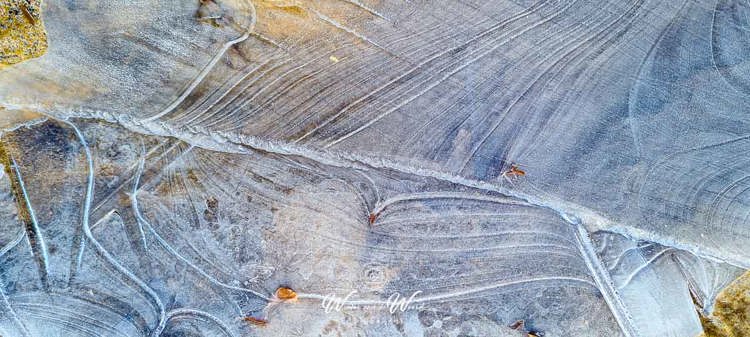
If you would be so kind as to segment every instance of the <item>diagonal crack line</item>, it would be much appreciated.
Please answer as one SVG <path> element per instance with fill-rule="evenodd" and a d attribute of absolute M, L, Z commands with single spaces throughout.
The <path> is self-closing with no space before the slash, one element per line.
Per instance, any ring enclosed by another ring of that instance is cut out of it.
<path fill-rule="evenodd" d="M 241 135 L 236 133 L 210 130 L 200 127 L 188 126 L 178 127 L 162 121 L 148 121 L 140 120 L 128 115 L 99 110 L 83 109 L 50 108 L 38 106 L 15 106 L 11 105 L 4 108 L 16 109 L 20 108 L 31 109 L 57 119 L 64 119 L 74 118 L 100 120 L 115 124 L 137 133 L 166 137 L 173 137 L 202 148 L 225 153 L 247 153 L 249 149 L 284 155 L 297 156 L 331 166 L 364 170 L 372 168 L 390 170 L 422 177 L 429 178 L 486 191 L 498 193 L 524 201 L 532 205 L 552 210 L 573 225 L 581 224 L 590 232 L 605 231 L 622 235 L 630 239 L 648 241 L 689 252 L 699 257 L 722 263 L 726 263 L 742 269 L 750 269 L 750 263 L 742 256 L 732 253 L 721 252 L 711 248 L 701 247 L 693 244 L 680 242 L 674 238 L 631 226 L 617 223 L 586 207 L 554 197 L 541 197 L 525 193 L 493 183 L 467 178 L 435 169 L 425 168 L 418 165 L 375 156 L 366 156 L 326 149 L 322 150 L 283 141 L 262 139 L 254 136 Z"/>
<path fill-rule="evenodd" d="M 0 140 L 0 159 L 10 180 L 12 193 L 17 204 L 18 218 L 24 225 L 26 236 L 38 267 L 40 280 L 44 288 L 49 288 L 49 264 L 48 251 L 42 230 L 39 224 L 22 176 L 19 166 L 12 154 L 7 151 L 4 143 Z"/>

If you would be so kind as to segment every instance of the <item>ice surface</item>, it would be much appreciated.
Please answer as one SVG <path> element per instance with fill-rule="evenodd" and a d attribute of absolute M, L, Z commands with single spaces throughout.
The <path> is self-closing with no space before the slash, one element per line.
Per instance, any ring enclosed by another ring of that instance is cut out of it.
<path fill-rule="evenodd" d="M 693 336 L 701 331 L 694 299 L 708 314 L 718 291 L 750 266 L 747 161 L 750 96 L 750 6 L 744 1 L 452 1 L 239 0 L 233 1 L 46 1 L 43 10 L 49 41 L 48 55 L 0 71 L 0 113 L 21 115 L 33 110 L 47 117 L 1 131 L 6 171 L 0 179 L 1 336 L 142 336 L 318 336 L 514 336 L 510 324 L 525 319 L 525 328 L 552 336 Z M 393 293 L 407 295 L 421 291 L 409 309 L 391 314 L 383 305 Z M 343 298 L 353 290 L 352 307 L 328 313 L 320 307 L 329 293 Z M 271 297 L 278 286 L 290 286 L 300 294 L 297 303 L 275 303 Z M 268 318 L 263 328 L 242 321 L 245 316 Z M 514 163 L 526 172 L 523 177 L 505 174 Z"/>

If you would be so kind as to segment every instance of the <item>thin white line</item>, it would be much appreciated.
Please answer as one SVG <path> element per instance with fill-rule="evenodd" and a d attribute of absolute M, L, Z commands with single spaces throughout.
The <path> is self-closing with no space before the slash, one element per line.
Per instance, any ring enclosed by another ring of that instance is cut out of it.
<path fill-rule="evenodd" d="M 213 68 L 218 61 L 231 46 L 245 40 L 250 36 L 250 32 L 247 32 L 235 40 L 225 43 L 218 53 L 215 55 L 209 63 L 193 81 L 187 89 L 182 94 L 182 95 L 175 100 L 168 106 L 160 112 L 150 117 L 144 119 L 141 121 L 148 122 L 158 119 L 169 113 L 177 107 L 187 96 L 191 94 L 194 90 Z"/>

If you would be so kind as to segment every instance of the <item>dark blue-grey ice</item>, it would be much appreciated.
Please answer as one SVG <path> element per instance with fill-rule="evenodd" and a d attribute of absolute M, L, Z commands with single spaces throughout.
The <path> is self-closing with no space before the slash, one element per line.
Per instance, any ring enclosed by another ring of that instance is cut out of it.
<path fill-rule="evenodd" d="M 746 155 L 750 150 L 750 5 L 747 1 L 605 1 L 207 0 L 71 1 L 47 0 L 42 7 L 50 48 L 45 56 L 0 70 L 0 114 L 20 116 L 0 129 L 3 169 L 0 175 L 0 336 L 518 336 L 523 330 L 546 336 L 695 336 L 702 332 L 698 314 L 710 314 L 718 292 L 750 266 L 750 182 Z M 410 305 L 391 313 L 387 305 L 392 295 L 415 296 Z M 295 289 L 297 301 L 280 301 L 273 293 L 281 286 Z M 346 306 L 328 311 L 321 304 L 350 295 Z"/>

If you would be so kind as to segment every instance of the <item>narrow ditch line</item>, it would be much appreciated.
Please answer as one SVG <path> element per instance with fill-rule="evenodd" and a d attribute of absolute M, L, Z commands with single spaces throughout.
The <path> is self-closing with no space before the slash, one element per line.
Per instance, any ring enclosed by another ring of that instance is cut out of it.
<path fill-rule="evenodd" d="M 591 273 L 603 297 L 619 326 L 626 337 L 635 337 L 640 336 L 636 328 L 632 318 L 625 304 L 623 303 L 618 291 L 614 284 L 608 271 L 601 262 L 594 247 L 588 232 L 581 223 L 573 223 L 567 219 L 565 220 L 575 227 L 576 231 L 576 240 L 584 261 Z"/>

